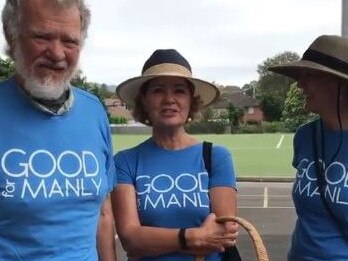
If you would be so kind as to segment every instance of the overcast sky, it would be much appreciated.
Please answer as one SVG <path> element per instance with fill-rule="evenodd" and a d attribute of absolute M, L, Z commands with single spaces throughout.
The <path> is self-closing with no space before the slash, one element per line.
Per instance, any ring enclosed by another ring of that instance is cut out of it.
<path fill-rule="evenodd" d="M 87 41 L 81 59 L 81 68 L 88 81 L 116 85 L 130 77 L 138 76 L 145 61 L 155 49 L 164 48 L 175 48 L 187 58 L 193 69 L 194 76 L 225 85 L 236 85 L 241 87 L 245 84 L 258 79 L 257 66 L 266 59 L 284 51 L 293 51 L 301 55 L 312 41 L 320 34 L 341 34 L 341 0 L 159 0 L 87 0 L 92 12 L 92 20 Z M 0 37 L 1 54 L 4 54 L 4 38 Z M 1 9 L 6 0 L 0 0 Z"/>

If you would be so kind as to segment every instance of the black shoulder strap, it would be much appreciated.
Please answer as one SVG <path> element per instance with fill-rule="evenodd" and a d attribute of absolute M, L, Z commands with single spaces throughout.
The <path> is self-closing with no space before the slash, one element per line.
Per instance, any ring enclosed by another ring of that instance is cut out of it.
<path fill-rule="evenodd" d="M 212 147 L 212 143 L 204 141 L 203 142 L 203 149 L 202 154 L 203 152 L 203 158 L 206 170 L 207 170 L 209 177 L 211 173 L 211 157 Z"/>
<path fill-rule="evenodd" d="M 209 176 L 211 175 L 212 167 L 211 161 L 212 147 L 212 143 L 210 142 L 203 141 L 203 147 L 202 151 L 205 167 L 208 173 L 208 177 Z M 225 252 L 223 252 L 222 259 L 222 261 L 242 261 L 240 254 L 236 245 L 234 245 L 234 246 L 226 248 Z"/>

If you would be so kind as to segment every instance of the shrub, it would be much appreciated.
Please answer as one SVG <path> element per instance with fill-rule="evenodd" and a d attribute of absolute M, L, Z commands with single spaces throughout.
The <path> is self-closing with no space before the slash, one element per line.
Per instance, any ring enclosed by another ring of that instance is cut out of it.
<path fill-rule="evenodd" d="M 242 124 L 244 125 L 240 125 L 240 127 L 236 133 L 263 133 L 263 130 L 261 125 L 260 124 L 256 125 L 252 124 Z"/>
<path fill-rule="evenodd" d="M 275 122 L 277 121 L 271 122 L 267 122 L 266 121 L 259 123 L 255 124 L 254 122 L 249 122 L 245 124 L 240 126 L 240 128 L 235 132 L 238 133 L 270 133 L 281 132 L 285 132 L 287 131 L 284 126 L 284 123 L 282 122 Z"/>
<path fill-rule="evenodd" d="M 269 133 L 284 132 L 288 132 L 285 129 L 284 124 L 285 123 L 276 121 L 272 122 L 268 122 L 264 121 L 266 122 L 262 122 L 262 126 L 264 134 L 265 133 Z"/>
<path fill-rule="evenodd" d="M 187 132 L 191 134 L 207 134 L 212 133 L 217 134 L 221 134 L 225 133 L 226 129 L 226 123 L 223 121 L 202 121 L 198 122 L 193 122 L 189 124 L 185 127 Z"/>
<path fill-rule="evenodd" d="M 119 117 L 110 117 L 109 120 L 110 124 L 127 124 L 127 119 L 125 117 L 121 116 Z"/>

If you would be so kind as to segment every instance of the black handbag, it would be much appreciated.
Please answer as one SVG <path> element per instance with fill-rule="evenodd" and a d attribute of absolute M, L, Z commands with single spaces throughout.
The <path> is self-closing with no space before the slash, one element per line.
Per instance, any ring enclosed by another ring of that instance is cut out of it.
<path fill-rule="evenodd" d="M 222 261 L 240 261 L 242 260 L 240 256 L 239 252 L 236 246 L 235 244 L 235 246 L 228 248 L 227 248 L 223 254 Z"/>
<path fill-rule="evenodd" d="M 210 176 L 211 170 L 211 159 L 212 147 L 212 143 L 204 141 L 203 144 L 203 149 L 202 154 L 203 152 L 203 158 L 206 170 L 207 170 L 208 174 L 208 176 Z M 242 261 L 242 260 L 236 245 L 235 245 L 232 247 L 227 248 L 223 254 L 222 261 Z"/>

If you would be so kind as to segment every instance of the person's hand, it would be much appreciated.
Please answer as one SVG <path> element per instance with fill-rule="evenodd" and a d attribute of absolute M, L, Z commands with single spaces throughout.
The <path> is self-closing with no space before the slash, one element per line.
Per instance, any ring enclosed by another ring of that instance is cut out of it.
<path fill-rule="evenodd" d="M 234 235 L 231 237 L 235 238 L 231 241 L 227 243 L 229 244 L 224 246 L 226 247 L 230 247 L 235 245 L 236 243 L 236 238 L 237 238 L 239 234 L 238 233 L 238 227 L 239 227 L 238 223 L 230 221 L 225 223 L 224 224 L 224 225 L 226 233 L 230 233 Z"/>
<path fill-rule="evenodd" d="M 216 216 L 212 213 L 207 216 L 200 228 L 191 228 L 186 230 L 186 236 L 189 249 L 193 251 L 195 254 L 204 255 L 208 254 L 212 252 L 223 252 L 226 248 L 234 245 L 236 241 L 238 225 L 233 222 L 227 222 L 223 224 L 219 224 L 215 222 Z"/>

